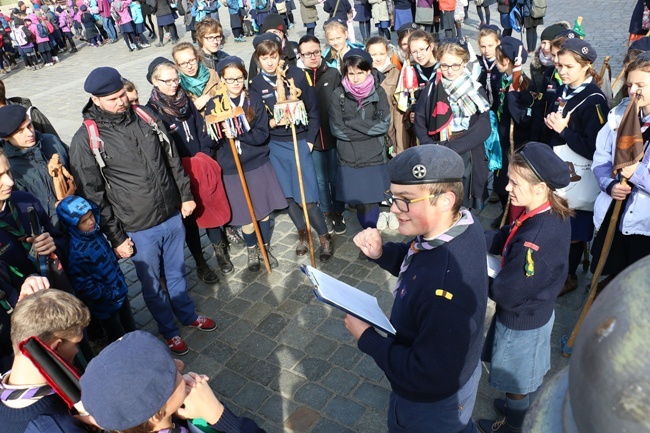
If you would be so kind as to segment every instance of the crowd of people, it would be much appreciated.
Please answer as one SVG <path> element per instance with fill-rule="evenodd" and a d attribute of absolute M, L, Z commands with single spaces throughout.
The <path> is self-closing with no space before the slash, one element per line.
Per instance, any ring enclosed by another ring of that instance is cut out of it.
<path fill-rule="evenodd" d="M 604 259 L 603 287 L 626 267 L 650 253 L 647 200 L 650 189 L 649 155 L 641 151 L 621 167 L 616 144 L 626 113 L 639 106 L 632 132 L 646 146 L 650 138 L 650 37 L 637 38 L 626 53 L 624 86 L 619 95 L 607 95 L 594 65 L 599 55 L 580 30 L 563 21 L 549 25 L 536 37 L 541 20 L 530 1 L 499 2 L 502 28 L 490 23 L 489 0 L 476 4 L 481 18 L 476 55 L 460 29 L 468 2 L 427 2 L 348 1 L 300 2 L 306 33 L 295 43 L 287 33 L 293 25 L 292 2 L 253 1 L 250 12 L 258 29 L 250 62 L 223 52 L 224 30 L 213 16 L 219 2 L 102 0 L 59 6 L 35 4 L 29 15 L 21 1 L 8 19 L 12 43 L 21 31 L 29 43 L 2 47 L 11 64 L 19 55 L 30 68 L 56 63 L 59 50 L 76 51 L 75 34 L 94 46 L 117 41 L 116 25 L 130 51 L 148 47 L 145 28 L 161 47 L 168 32 L 173 46 L 169 56 L 156 57 L 143 72 L 152 87 L 148 100 L 114 67 L 97 67 L 85 78 L 83 121 L 68 146 L 47 118 L 25 98 L 10 97 L 0 80 L 0 346 L 0 421 L 6 431 L 84 431 L 84 423 L 115 431 L 185 431 L 177 419 L 203 418 L 215 431 L 262 433 L 252 420 L 235 416 L 213 395 L 203 374 L 182 374 L 183 365 L 172 358 L 190 351 L 175 322 L 205 332 L 216 330 L 218 322 L 197 312 L 186 285 L 184 247 L 189 247 L 199 280 L 212 285 L 236 270 L 229 253 L 235 243 L 247 249 L 247 273 L 280 266 L 273 252 L 273 214 L 285 208 L 296 230 L 296 258 L 317 250 L 321 264 L 335 256 L 336 237 L 348 231 L 345 215 L 356 217 L 362 230 L 353 238 L 361 260 L 370 260 L 397 277 L 391 316 L 396 335 L 382 335 L 366 322 L 348 315 L 344 323 L 362 351 L 372 357 L 391 384 L 387 429 L 391 432 L 520 432 L 528 409 L 549 370 L 556 298 L 577 289 L 577 270 L 590 244 L 594 264 Z M 35 336 L 63 359 L 85 371 L 80 381 L 82 404 L 75 418 L 45 380 L 47 374 L 26 355 L 22 342 Z M 127 283 L 118 263 L 130 258 L 141 285 L 143 298 L 166 344 L 137 328 L 129 303 Z M 489 384 L 504 395 L 493 402 L 501 420 L 471 419 L 483 362 L 490 363 Z M 226 1 L 235 40 L 245 42 L 246 2 Z M 518 6 L 525 10 L 526 44 L 510 35 L 513 22 L 502 17 Z M 331 17 L 324 25 L 325 42 L 316 37 L 313 11 L 320 2 Z M 476 216 L 491 201 L 502 212 L 485 231 Z M 380 231 L 389 227 L 410 239 L 404 243 L 383 243 Z M 204 228 L 219 269 L 209 266 L 200 240 Z M 96 355 L 84 337 L 104 335 L 107 347 Z M 181 42 L 174 23 L 180 13 L 193 42 Z M 496 312 L 484 338 L 484 324 L 488 297 L 496 302 Z M 489 253 L 501 263 L 489 278 L 485 263 Z M 616 219 L 610 255 L 605 231 Z M 351 21 L 358 21 L 362 41 L 355 40 Z M 396 45 L 391 44 L 391 24 L 397 32 Z M 370 21 L 374 19 L 378 34 L 371 36 Z"/>

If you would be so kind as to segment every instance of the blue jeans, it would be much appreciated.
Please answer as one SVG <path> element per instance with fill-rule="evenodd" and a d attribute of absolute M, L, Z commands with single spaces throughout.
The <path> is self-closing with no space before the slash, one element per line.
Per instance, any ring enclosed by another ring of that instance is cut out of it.
<path fill-rule="evenodd" d="M 102 21 L 102 25 L 108 36 L 111 40 L 115 41 L 117 38 L 117 34 L 116 30 L 114 26 L 114 21 L 112 17 L 105 17 L 101 16 Z"/>
<path fill-rule="evenodd" d="M 184 326 L 191 324 L 197 319 L 194 302 L 190 297 L 186 289 L 184 256 L 185 232 L 180 213 L 176 215 L 161 223 L 148 229 L 135 232 L 126 232 L 135 244 L 135 254 L 132 258 L 142 289 L 143 298 L 158 326 L 158 330 L 166 340 L 180 334 L 174 322 L 174 314 Z M 161 277 L 163 273 L 166 281 L 167 294 L 161 284 Z"/>
<path fill-rule="evenodd" d="M 388 427 L 389 433 L 398 433 L 402 432 L 417 433 L 443 432 L 448 433 L 476 433 L 477 429 L 471 417 L 475 402 L 481 373 L 481 363 L 479 362 L 474 372 L 468 381 L 456 393 L 445 399 L 431 403 L 412 402 L 403 398 L 392 392 L 390 398 L 388 413 Z"/>
<path fill-rule="evenodd" d="M 319 204 L 324 213 L 334 212 L 341 213 L 345 210 L 345 204 L 335 199 L 336 184 L 338 175 L 337 154 L 336 147 L 325 151 L 313 150 L 311 154 L 312 159 L 316 172 L 319 194 Z"/>

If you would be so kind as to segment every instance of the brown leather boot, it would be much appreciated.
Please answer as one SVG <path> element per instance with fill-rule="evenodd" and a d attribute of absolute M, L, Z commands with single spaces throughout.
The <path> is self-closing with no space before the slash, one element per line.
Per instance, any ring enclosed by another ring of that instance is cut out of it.
<path fill-rule="evenodd" d="M 577 287 L 578 283 L 576 274 L 568 274 L 564 284 L 559 294 L 558 293 L 558 297 L 560 297 L 570 292 L 574 291 Z"/>
<path fill-rule="evenodd" d="M 332 238 L 330 234 L 320 235 L 319 238 L 321 249 L 319 259 L 321 262 L 325 262 L 330 259 L 333 254 L 333 242 Z"/>
<path fill-rule="evenodd" d="M 306 227 L 305 228 L 298 230 L 299 238 L 298 244 L 295 251 L 296 255 L 300 256 L 305 255 L 308 251 L 308 238 L 309 234 Z"/>

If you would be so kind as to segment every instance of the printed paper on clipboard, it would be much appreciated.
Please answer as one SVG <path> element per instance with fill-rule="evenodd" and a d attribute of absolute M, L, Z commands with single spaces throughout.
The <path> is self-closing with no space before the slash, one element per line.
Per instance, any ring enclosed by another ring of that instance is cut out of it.
<path fill-rule="evenodd" d="M 384 332 L 395 335 L 396 331 L 378 304 L 376 297 L 370 295 L 328 275 L 308 265 L 303 265 L 299 269 L 308 276 L 314 287 L 314 294 L 319 300 L 343 311 L 366 322 Z"/>

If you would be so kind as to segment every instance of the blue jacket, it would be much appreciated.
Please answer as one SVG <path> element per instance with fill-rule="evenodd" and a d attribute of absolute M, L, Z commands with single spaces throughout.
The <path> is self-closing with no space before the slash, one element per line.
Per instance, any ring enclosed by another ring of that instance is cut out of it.
<path fill-rule="evenodd" d="M 136 1 L 134 1 L 129 4 L 130 11 L 132 18 L 134 24 L 140 24 L 144 22 L 144 19 L 142 13 L 142 9 L 140 3 Z"/>
<path fill-rule="evenodd" d="M 397 331 L 397 335 L 384 337 L 370 328 L 363 333 L 358 342 L 359 349 L 371 356 L 386 375 L 394 392 L 405 399 L 416 402 L 435 402 L 453 395 L 468 381 L 478 364 L 483 341 L 483 333 L 488 291 L 488 281 L 483 231 L 479 221 L 475 219 L 466 231 L 447 243 L 432 250 L 420 251 L 413 258 L 404 276 L 392 308 L 390 320 Z M 397 277 L 411 243 L 388 243 L 383 246 L 382 256 L 374 261 L 381 267 Z M 449 299 L 436 289 L 449 292 L 453 296 Z"/>
<path fill-rule="evenodd" d="M 83 198 L 76 196 L 70 196 L 61 201 L 57 209 L 61 222 L 67 229 L 70 235 L 69 255 L 70 263 L 68 271 L 76 296 L 86 304 L 92 313 L 100 319 L 107 319 L 109 315 L 121 307 L 127 295 L 128 287 L 113 250 L 108 242 L 101 232 L 100 225 L 100 208 Z M 93 232 L 82 232 L 76 227 L 80 220 L 89 210 L 94 214 L 96 224 Z"/>
<path fill-rule="evenodd" d="M 228 11 L 230 15 L 235 15 L 239 14 L 240 9 L 244 7 L 243 4 L 242 0 L 227 0 Z"/>
<path fill-rule="evenodd" d="M 330 18 L 336 18 L 345 22 L 347 21 L 348 17 L 348 13 L 351 11 L 352 7 L 349 0 L 338 0 L 338 8 L 336 8 L 337 0 L 324 0 L 323 7 L 324 11 L 328 13 Z"/>
<path fill-rule="evenodd" d="M 331 47 L 327 46 L 321 55 L 323 59 L 329 67 L 335 68 L 341 72 L 340 62 L 338 57 L 333 58 L 331 51 Z M 357 48 L 360 49 L 365 50 L 365 46 L 361 43 L 347 41 L 346 42 L 348 47 L 351 49 Z"/>
<path fill-rule="evenodd" d="M 52 178 L 49 174 L 47 165 L 53 154 L 57 153 L 64 167 L 69 170 L 68 146 L 60 141 L 57 136 L 49 134 L 42 134 L 36 130 L 36 144 L 30 148 L 17 148 L 3 140 L 3 148 L 9 161 L 16 189 L 29 192 L 36 196 L 55 226 L 58 220 L 55 209 L 56 197 Z"/>
<path fill-rule="evenodd" d="M 562 220 L 560 216 L 552 211 L 546 211 L 525 220 L 510 242 L 503 256 L 504 260 L 504 267 L 494 279 L 490 287 L 490 298 L 496 302 L 496 318 L 510 329 L 527 330 L 539 328 L 549 321 L 554 310 L 556 299 L 565 281 L 568 270 L 568 258 L 571 235 L 570 219 Z M 498 230 L 486 233 L 487 252 L 501 256 L 511 226 L 507 225 Z M 526 269 L 532 263 L 533 275 L 527 275 Z"/>
<path fill-rule="evenodd" d="M 596 142 L 596 150 L 594 154 L 592 168 L 601 190 L 601 194 L 597 197 L 594 207 L 594 224 L 598 230 L 601 226 L 612 201 L 611 190 L 615 182 L 620 181 L 613 178 L 612 171 L 617 135 L 617 130 L 624 112 L 630 99 L 626 97 L 619 105 L 610 111 L 607 122 L 598 134 Z M 639 235 L 650 236 L 650 153 L 647 149 L 636 170 L 629 180 L 632 190 L 627 201 L 626 206 L 620 217 L 619 228 L 624 235 Z M 650 129 L 643 134 L 646 145 L 650 139 Z"/>

